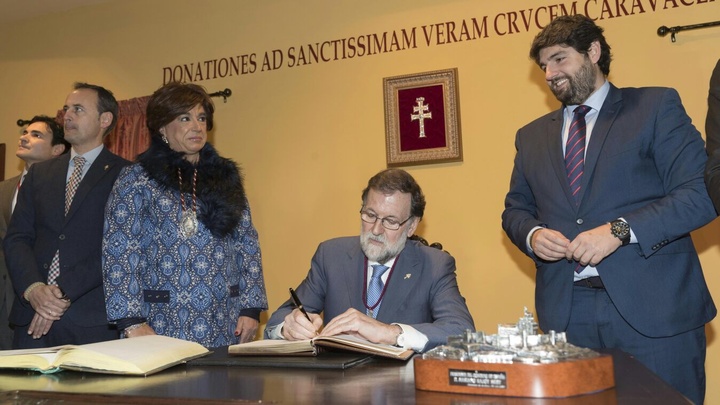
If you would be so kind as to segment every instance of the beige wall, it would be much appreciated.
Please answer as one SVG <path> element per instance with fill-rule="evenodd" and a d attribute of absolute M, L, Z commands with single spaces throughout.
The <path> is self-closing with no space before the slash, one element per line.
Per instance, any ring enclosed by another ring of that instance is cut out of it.
<path fill-rule="evenodd" d="M 8 143 L 7 177 L 20 170 L 13 153 L 19 131 L 14 121 L 40 113 L 53 114 L 62 104 L 74 80 L 106 85 L 120 100 L 149 94 L 163 83 L 163 67 L 255 53 L 258 64 L 256 73 L 201 81 L 211 92 L 229 87 L 234 93 L 227 103 L 217 100 L 215 143 L 221 153 L 238 161 L 244 169 L 255 222 L 260 234 L 270 305 L 273 309 L 287 298 L 287 288 L 301 282 L 317 243 L 330 237 L 358 234 L 360 192 L 368 178 L 386 165 L 382 78 L 391 76 L 457 67 L 459 72 L 460 123 L 464 155 L 464 162 L 408 167 L 425 191 L 429 203 L 418 232 L 432 242 L 439 241 L 457 258 L 459 281 L 479 330 L 494 331 L 497 323 L 516 320 L 525 305 L 534 311 L 534 266 L 506 238 L 499 223 L 512 166 L 515 130 L 531 120 L 559 106 L 545 86 L 540 70 L 527 57 L 528 46 L 539 27 L 523 28 L 520 12 L 548 6 L 542 1 L 439 1 L 435 0 L 342 2 L 320 1 L 247 1 L 128 0 L 115 1 L 0 28 L 0 80 L 5 96 L 0 99 L 0 142 Z M 601 20 L 615 57 L 610 78 L 618 86 L 659 85 L 677 87 L 696 126 L 703 131 L 709 75 L 720 55 L 720 27 L 680 33 L 676 43 L 656 35 L 657 28 L 718 20 L 720 3 L 700 0 L 672 8 L 673 2 L 660 1 L 654 12 L 648 0 L 636 0 L 645 11 Z M 263 72 L 259 69 L 264 52 L 330 40 L 411 28 L 416 26 L 418 48 Z M 471 41 L 425 46 L 421 26 L 482 18 L 488 16 L 489 36 Z M 720 225 L 716 222 L 694 233 L 711 291 L 720 301 Z M 708 382 L 720 379 L 720 319 L 708 325 Z M 492 28 L 495 15 L 512 12 L 518 16 L 518 32 L 501 35 Z M 710 384 L 707 403 L 720 403 L 720 387 Z M 590 0 L 588 6 L 595 17 L 601 6 Z M 548 22 L 546 10 L 539 15 L 540 25 Z"/>

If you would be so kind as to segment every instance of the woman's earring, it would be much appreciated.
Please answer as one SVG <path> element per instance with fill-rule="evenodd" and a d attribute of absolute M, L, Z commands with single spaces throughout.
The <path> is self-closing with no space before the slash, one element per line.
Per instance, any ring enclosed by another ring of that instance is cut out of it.
<path fill-rule="evenodd" d="M 166 144 L 169 144 L 169 142 L 166 136 L 163 134 L 161 138 Z"/>

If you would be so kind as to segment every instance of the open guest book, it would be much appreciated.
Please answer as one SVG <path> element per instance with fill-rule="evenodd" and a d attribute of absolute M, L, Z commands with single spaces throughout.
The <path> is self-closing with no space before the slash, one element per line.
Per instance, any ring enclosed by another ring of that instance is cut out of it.
<path fill-rule="evenodd" d="M 209 354 L 209 350 L 197 343 L 159 335 L 152 335 L 80 345 L 64 345 L 47 348 L 12 350 L 0 350 L 0 368 L 28 369 L 48 373 L 52 373 L 65 369 L 97 373 L 132 375 L 146 376 L 178 364 Z"/>
<path fill-rule="evenodd" d="M 407 360 L 415 353 L 411 350 L 389 345 L 373 343 L 358 337 L 347 335 L 339 335 L 335 336 L 319 336 L 309 340 L 290 341 L 284 340 L 261 340 L 228 346 L 228 355 L 285 356 L 316 356 L 323 351 L 336 349 L 346 351 L 369 354 L 401 360 Z"/>

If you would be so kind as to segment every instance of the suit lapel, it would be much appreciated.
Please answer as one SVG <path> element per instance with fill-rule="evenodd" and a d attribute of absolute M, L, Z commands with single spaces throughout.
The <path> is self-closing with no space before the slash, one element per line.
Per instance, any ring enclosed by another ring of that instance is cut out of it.
<path fill-rule="evenodd" d="M 70 152 L 56 158 L 52 161 L 51 165 L 46 168 L 48 174 L 47 179 L 48 190 L 42 190 L 34 189 L 36 198 L 47 195 L 44 199 L 50 207 L 49 211 L 53 219 L 57 219 L 58 226 L 63 223 L 64 213 L 65 189 L 70 158 Z M 31 170 L 35 168 L 34 165 Z M 40 204 L 37 200 L 36 203 Z"/>
<path fill-rule="evenodd" d="M 365 313 L 366 308 L 363 299 L 363 294 L 366 284 L 364 277 L 365 256 L 361 249 L 358 236 L 358 243 L 356 244 L 354 249 L 348 252 L 345 265 L 354 270 L 349 272 L 349 276 L 345 280 L 345 291 L 350 300 L 351 307 L 363 313 Z M 359 290 L 361 294 L 357 294 Z"/>
<path fill-rule="evenodd" d="M 422 276 L 422 268 L 419 257 L 418 252 L 419 247 L 413 241 L 408 241 L 405 247 L 396 260 L 393 270 L 390 277 L 387 282 L 387 288 L 378 314 L 377 319 L 382 321 L 388 323 L 401 318 L 401 312 L 403 307 L 403 303 L 407 301 L 408 294 L 415 289 L 416 284 L 419 282 Z"/>
<path fill-rule="evenodd" d="M 584 195 L 584 191 L 588 189 L 601 152 L 604 144 L 608 137 L 610 129 L 622 106 L 622 98 L 621 91 L 610 83 L 610 89 L 602 106 L 592 131 L 586 154 L 584 172 L 582 180 L 580 195 L 581 201 Z"/>
<path fill-rule="evenodd" d="M 568 202 L 572 208 L 576 209 L 575 200 L 569 187 L 567 174 L 565 166 L 565 159 L 563 153 L 562 137 L 563 115 L 563 110 L 562 108 L 550 115 L 546 134 L 547 144 L 547 148 L 552 166 Z"/>
<path fill-rule="evenodd" d="M 0 211 L 1 211 L 6 224 L 8 224 L 10 219 L 13 198 L 14 198 L 16 189 L 20 179 L 20 176 L 16 176 L 16 177 L 9 179 L 4 183 L 0 192 Z"/>
<path fill-rule="evenodd" d="M 94 187 L 114 165 L 114 164 L 110 158 L 113 155 L 104 147 L 101 152 L 90 167 L 88 171 L 82 179 L 77 189 L 69 210 L 65 217 L 67 222 L 72 217 L 87 196 Z"/>

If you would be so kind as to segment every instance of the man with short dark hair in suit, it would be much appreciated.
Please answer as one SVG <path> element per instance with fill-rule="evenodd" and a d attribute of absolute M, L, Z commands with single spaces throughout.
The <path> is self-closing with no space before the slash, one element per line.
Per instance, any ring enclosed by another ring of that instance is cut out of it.
<path fill-rule="evenodd" d="M 32 118 L 23 130 L 19 139 L 16 156 L 24 162 L 24 166 L 22 174 L 4 181 L 0 183 L 0 245 L 5 237 L 12 212 L 16 204 L 18 191 L 29 168 L 35 163 L 41 162 L 68 152 L 71 146 L 64 139 L 63 127 L 53 119 L 47 116 L 41 115 Z M 13 331 L 9 324 L 9 315 L 15 296 L 5 261 L 4 250 L 0 247 L 0 350 L 12 349 Z"/>
<path fill-rule="evenodd" d="M 64 121 L 65 138 L 72 146 L 71 153 L 45 162 L 34 164 L 25 177 L 4 243 L 6 260 L 16 295 L 9 321 L 15 328 L 13 348 L 46 347 L 67 344 L 84 344 L 117 338 L 117 331 L 110 329 L 105 312 L 101 263 L 101 246 L 105 203 L 120 169 L 129 163 L 103 147 L 103 138 L 116 124 L 118 108 L 117 103 L 111 92 L 99 86 L 83 83 L 76 83 L 73 91 L 67 96 L 64 107 Z"/>
<path fill-rule="evenodd" d="M 706 325 L 718 312 L 710 295 L 690 232 L 712 221 L 716 215 L 702 179 L 706 159 L 702 137 L 686 114 L 676 90 L 668 88 L 617 88 L 606 79 L 610 69 L 611 54 L 602 29 L 584 15 L 557 17 L 536 36 L 529 53 L 545 74 L 547 85 L 563 106 L 521 128 L 516 135 L 516 156 L 502 219 L 503 228 L 514 244 L 536 262 L 536 310 L 542 331 L 566 332 L 570 343 L 589 348 L 617 348 L 628 352 L 695 403 L 702 403 L 705 393 Z"/>
<path fill-rule="evenodd" d="M 422 352 L 445 343 L 448 336 L 460 334 L 469 329 L 474 331 L 474 324 L 465 302 L 458 289 L 454 258 L 445 252 L 408 239 L 414 232 L 424 213 L 425 199 L 419 186 L 407 172 L 399 169 L 387 169 L 371 178 L 362 194 L 361 223 L 361 236 L 334 239 L 321 243 L 312 259 L 311 268 L 306 278 L 297 289 L 297 295 L 305 310 L 309 312 L 309 321 L 290 299 L 270 316 L 265 331 L 265 338 L 294 340 L 309 339 L 319 334 L 324 335 L 352 334 L 373 342 L 400 346 Z M 323 327 L 321 311 L 329 322 Z"/>

